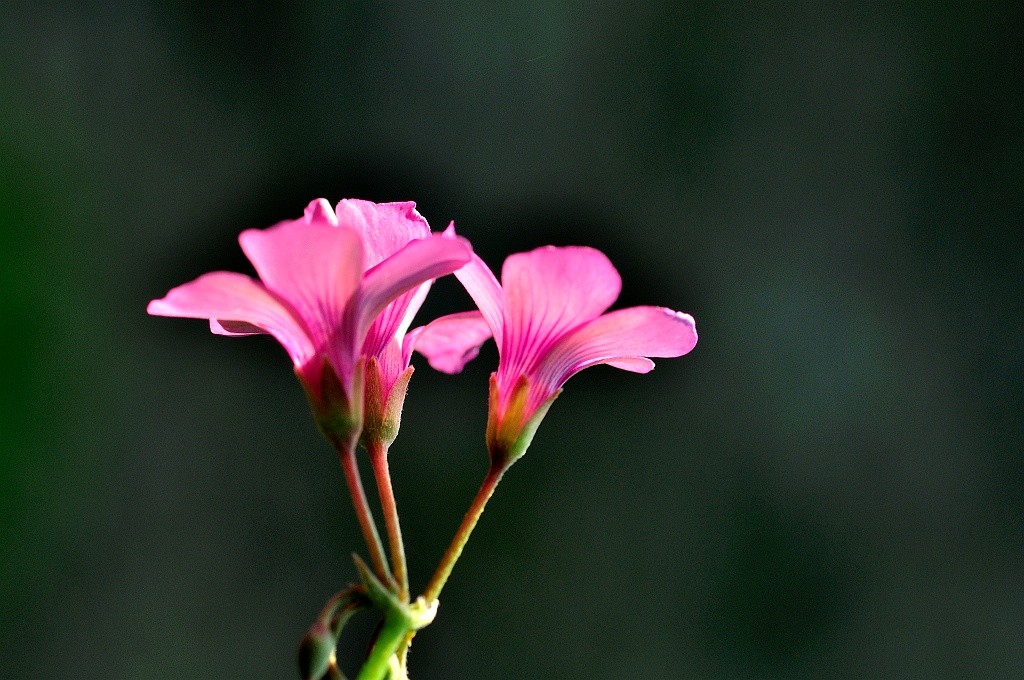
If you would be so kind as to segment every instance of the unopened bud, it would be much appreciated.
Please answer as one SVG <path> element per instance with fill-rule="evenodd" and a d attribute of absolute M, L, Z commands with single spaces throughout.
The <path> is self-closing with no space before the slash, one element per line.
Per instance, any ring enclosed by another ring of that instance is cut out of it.
<path fill-rule="evenodd" d="M 317 622 L 309 630 L 300 643 L 298 650 L 298 663 L 301 676 L 304 680 L 320 680 L 327 671 L 336 647 L 337 641 L 330 629 L 321 622 Z"/>
<path fill-rule="evenodd" d="M 352 586 L 341 591 L 329 600 L 317 619 L 300 642 L 297 656 L 301 677 L 305 680 L 322 680 L 327 672 L 332 671 L 328 678 L 333 678 L 337 669 L 334 662 L 337 643 L 344 625 L 353 614 L 369 605 L 361 586 Z"/>

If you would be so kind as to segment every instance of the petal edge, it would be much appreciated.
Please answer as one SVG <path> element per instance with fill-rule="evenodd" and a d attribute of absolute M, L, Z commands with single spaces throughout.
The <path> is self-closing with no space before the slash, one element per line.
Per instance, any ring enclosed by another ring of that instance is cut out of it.
<path fill-rule="evenodd" d="M 282 301 L 253 279 L 242 274 L 230 272 L 211 272 L 172 289 L 162 298 L 151 301 L 146 309 L 150 315 L 216 320 L 223 329 L 222 322 L 240 322 L 254 326 L 274 336 L 284 346 L 297 368 L 314 356 L 315 350 L 308 332 L 292 310 Z"/>
<path fill-rule="evenodd" d="M 424 355 L 435 370 L 450 374 L 459 373 L 467 363 L 477 356 L 481 347 L 492 335 L 490 328 L 479 311 L 469 311 L 441 317 L 424 326 L 413 330 L 407 337 L 407 346 Z"/>

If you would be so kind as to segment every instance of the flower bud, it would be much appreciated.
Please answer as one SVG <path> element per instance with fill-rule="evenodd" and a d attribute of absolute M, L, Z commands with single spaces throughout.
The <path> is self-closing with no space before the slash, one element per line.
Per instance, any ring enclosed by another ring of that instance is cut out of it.
<path fill-rule="evenodd" d="M 300 643 L 298 650 L 298 663 L 301 677 L 305 680 L 320 680 L 328 670 L 332 656 L 334 655 L 337 642 L 329 627 L 318 621 L 309 630 Z"/>
<path fill-rule="evenodd" d="M 334 655 L 342 628 L 355 612 L 370 606 L 361 586 L 352 586 L 341 591 L 329 600 L 300 643 L 297 656 L 300 673 L 303 680 L 321 680 L 329 670 L 335 670 Z"/>

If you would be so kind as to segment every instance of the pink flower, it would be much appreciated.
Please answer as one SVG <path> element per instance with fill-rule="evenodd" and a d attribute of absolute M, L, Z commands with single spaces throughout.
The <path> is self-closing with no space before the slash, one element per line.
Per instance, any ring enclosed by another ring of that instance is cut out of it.
<path fill-rule="evenodd" d="M 621 291 L 621 278 L 609 260 L 599 251 L 584 247 L 546 247 L 508 257 L 503 265 L 501 285 L 477 255 L 456 274 L 480 310 L 443 317 L 411 333 L 416 349 L 425 355 L 435 369 L 454 374 L 476 355 L 480 345 L 493 334 L 500 356 L 498 371 L 492 375 L 487 439 L 492 458 L 507 465 L 523 454 L 551 402 L 571 376 L 589 366 L 605 364 L 636 373 L 648 373 L 655 365 L 648 357 L 676 357 L 688 353 L 698 342 L 693 317 L 662 307 L 640 306 L 604 313 Z"/>
<path fill-rule="evenodd" d="M 164 298 L 151 301 L 146 311 L 153 315 L 209 319 L 213 333 L 232 336 L 269 333 L 285 348 L 320 417 L 340 406 L 344 416 L 359 417 L 362 395 L 356 393 L 360 358 L 377 361 L 389 390 L 408 363 L 400 351 L 406 329 L 433 279 L 452 272 L 468 261 L 472 250 L 466 241 L 451 234 L 433 234 L 412 203 L 376 203 L 343 199 L 334 211 L 325 199 L 311 201 L 302 218 L 285 221 L 264 230 L 249 229 L 239 236 L 240 245 L 259 276 L 259 280 L 234 272 L 211 272 L 169 291 Z M 350 429 L 359 423 L 346 423 Z"/>

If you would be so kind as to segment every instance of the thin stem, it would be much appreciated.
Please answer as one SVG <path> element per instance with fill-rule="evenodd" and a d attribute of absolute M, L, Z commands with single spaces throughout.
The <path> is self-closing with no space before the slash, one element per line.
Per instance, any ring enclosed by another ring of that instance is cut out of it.
<path fill-rule="evenodd" d="M 408 631 L 406 621 L 400 617 L 388 614 L 367 659 L 355 680 L 383 680 L 387 675 L 390 669 L 390 663 L 400 644 L 405 638 Z"/>
<path fill-rule="evenodd" d="M 339 447 L 338 452 L 358 520 L 369 549 L 372 563 L 381 581 L 396 586 L 394 579 L 390 572 L 385 554 L 361 480 L 355 453 L 356 442 L 354 440 L 350 445 Z"/>
<path fill-rule="evenodd" d="M 508 466 L 492 464 L 482 484 L 446 552 L 442 558 L 424 593 L 423 597 L 430 603 L 437 599 L 462 551 L 485 508 L 487 502 L 493 493 Z"/>
<path fill-rule="evenodd" d="M 387 531 L 391 560 L 394 566 L 394 576 L 399 585 L 399 599 L 405 603 L 409 599 L 409 586 L 406 559 L 398 512 L 391 481 L 387 457 L 389 452 L 383 442 L 377 440 L 368 442 L 368 450 L 373 468 Z"/>

